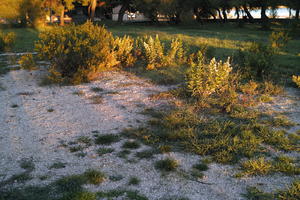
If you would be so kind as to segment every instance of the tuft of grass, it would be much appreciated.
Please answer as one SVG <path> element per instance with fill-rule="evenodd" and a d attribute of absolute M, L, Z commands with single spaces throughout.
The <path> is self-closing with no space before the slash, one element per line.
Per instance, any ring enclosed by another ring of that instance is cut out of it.
<path fill-rule="evenodd" d="M 81 151 L 84 149 L 82 146 L 78 145 L 77 146 L 73 146 L 69 147 L 69 150 L 71 153 Z"/>
<path fill-rule="evenodd" d="M 61 162 L 56 162 L 52 164 L 49 168 L 50 169 L 56 169 L 65 168 L 66 166 L 66 164 Z"/>
<path fill-rule="evenodd" d="M 22 183 L 32 179 L 32 177 L 28 172 L 24 172 L 22 173 L 17 174 L 13 175 L 9 180 L 11 180 L 9 181 L 13 183 L 14 182 L 18 182 Z"/>
<path fill-rule="evenodd" d="M 92 104 L 102 104 L 103 103 L 103 99 L 102 95 L 98 95 L 90 97 L 90 99 L 92 102 Z"/>
<path fill-rule="evenodd" d="M 82 175 L 71 175 L 69 176 L 65 176 L 58 180 L 54 183 L 58 190 L 58 192 L 65 193 L 73 193 L 78 192 L 83 190 L 81 186 L 87 182 L 86 178 Z"/>
<path fill-rule="evenodd" d="M 135 177 L 130 177 L 129 182 L 128 180 L 128 185 L 138 185 L 140 182 L 139 178 Z"/>
<path fill-rule="evenodd" d="M 240 175 L 239 173 L 238 176 L 241 175 L 241 176 L 248 175 L 265 175 L 271 172 L 272 170 L 272 163 L 269 161 L 265 160 L 265 158 L 261 157 L 257 159 L 248 160 L 242 163 L 242 167 L 243 171 Z"/>
<path fill-rule="evenodd" d="M 286 190 L 282 190 L 278 192 L 277 192 L 276 196 L 278 196 L 278 199 L 285 200 L 295 200 L 300 199 L 300 180 L 297 180 L 293 182 Z"/>
<path fill-rule="evenodd" d="M 28 171 L 33 171 L 35 167 L 35 166 L 32 160 L 30 159 L 22 159 L 20 162 L 20 167 Z"/>
<path fill-rule="evenodd" d="M 51 108 L 46 111 L 50 112 L 54 112 L 54 109 Z"/>
<path fill-rule="evenodd" d="M 140 145 L 137 141 L 126 141 L 122 146 L 122 148 L 129 149 L 137 149 L 141 146 Z"/>
<path fill-rule="evenodd" d="M 89 169 L 91 170 L 87 170 L 84 174 L 85 179 L 86 178 L 88 183 L 91 184 L 98 185 L 106 180 L 106 178 L 105 174 L 99 171 L 93 169 Z"/>
<path fill-rule="evenodd" d="M 87 136 L 80 136 L 79 139 L 78 137 L 76 141 L 79 143 L 82 143 L 86 145 L 87 146 L 91 146 L 92 144 L 92 139 L 91 139 Z"/>
<path fill-rule="evenodd" d="M 274 198 L 274 196 L 273 195 L 269 193 L 265 193 L 258 189 L 259 188 L 253 187 L 248 187 L 247 189 L 247 193 L 243 195 L 243 196 L 249 200 L 273 200 Z"/>
<path fill-rule="evenodd" d="M 95 144 L 102 145 L 109 145 L 113 143 L 118 142 L 120 139 L 118 135 L 112 134 L 106 134 L 102 135 L 97 135 L 95 141 L 94 140 Z"/>
<path fill-rule="evenodd" d="M 118 157 L 126 159 L 127 157 L 131 152 L 132 151 L 126 149 L 121 151 L 117 154 Z"/>
<path fill-rule="evenodd" d="M 102 92 L 105 90 L 102 88 L 98 87 L 94 87 L 90 89 L 92 90 L 91 91 L 98 93 L 98 92 Z"/>
<path fill-rule="evenodd" d="M 160 152 L 163 153 L 167 153 L 171 152 L 172 148 L 170 145 L 163 145 L 159 147 Z"/>
<path fill-rule="evenodd" d="M 153 158 L 153 156 L 155 153 L 155 151 L 151 149 L 150 150 L 146 150 L 138 152 L 135 154 L 137 158 L 138 157 L 140 159 L 149 159 Z"/>
<path fill-rule="evenodd" d="M 193 167 L 193 168 L 198 170 L 201 171 L 205 171 L 209 169 L 208 165 L 205 163 L 197 163 L 199 164 L 195 164 Z"/>
<path fill-rule="evenodd" d="M 97 152 L 99 156 L 103 156 L 104 154 L 108 154 L 114 152 L 114 149 L 112 148 L 101 148 L 97 149 Z"/>
<path fill-rule="evenodd" d="M 11 108 L 17 108 L 20 107 L 16 104 L 13 104 L 12 103 Z"/>
<path fill-rule="evenodd" d="M 276 127 L 283 127 L 288 128 L 296 125 L 295 123 L 289 120 L 286 116 L 282 115 L 279 115 L 275 117 L 269 122 L 271 126 Z"/>
<path fill-rule="evenodd" d="M 284 156 L 278 156 L 273 163 L 273 171 L 276 172 L 280 172 L 289 175 L 299 175 L 300 173 L 300 167 L 296 165 L 295 160 L 295 159 L 290 157 Z"/>
<path fill-rule="evenodd" d="M 84 96 L 85 95 L 84 91 L 79 90 L 72 93 L 75 95 L 82 96 Z"/>
<path fill-rule="evenodd" d="M 177 160 L 170 158 L 165 158 L 167 159 L 160 160 L 155 163 L 155 168 L 158 170 L 165 172 L 175 171 L 179 165 Z"/>

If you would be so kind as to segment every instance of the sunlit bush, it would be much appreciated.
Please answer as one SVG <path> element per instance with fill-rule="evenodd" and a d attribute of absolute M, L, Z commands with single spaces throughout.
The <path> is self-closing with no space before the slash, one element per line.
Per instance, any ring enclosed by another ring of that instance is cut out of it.
<path fill-rule="evenodd" d="M 286 32 L 280 31 L 278 32 L 272 32 L 269 38 L 272 48 L 279 49 L 284 47 L 288 42 L 291 38 L 290 38 L 288 33 Z"/>
<path fill-rule="evenodd" d="M 18 63 L 19 63 L 21 68 L 27 70 L 33 70 L 37 69 L 36 63 L 34 59 L 32 54 L 27 54 L 23 55 L 20 59 Z"/>
<path fill-rule="evenodd" d="M 295 76 L 295 74 L 292 78 L 293 82 L 300 88 L 300 76 Z"/>
<path fill-rule="evenodd" d="M 204 57 L 200 51 L 198 54 L 198 61 L 192 63 L 189 70 L 187 74 L 187 85 L 193 96 L 200 97 L 207 97 L 212 94 L 224 91 L 224 90 L 229 83 L 230 75 L 232 68 L 230 64 L 229 59 L 225 62 L 221 61 L 218 62 L 213 58 L 207 65 L 204 61 Z"/>
<path fill-rule="evenodd" d="M 36 50 L 41 58 L 48 60 L 51 62 L 50 75 L 53 79 L 63 79 L 60 81 L 66 81 L 75 84 L 92 80 L 99 71 L 110 69 L 120 63 L 116 58 L 115 53 L 113 50 L 114 43 L 114 39 L 111 33 L 106 30 L 105 28 L 93 25 L 90 21 L 85 24 L 78 26 L 72 25 L 63 28 L 59 27 L 55 27 L 47 32 L 40 33 L 40 39 L 36 44 Z"/>
<path fill-rule="evenodd" d="M 0 52 L 6 51 L 10 51 L 14 45 L 15 43 L 16 38 L 16 34 L 12 32 L 6 33 L 4 33 L 0 31 Z"/>
<path fill-rule="evenodd" d="M 146 36 L 142 38 L 138 38 L 136 48 L 137 46 L 137 51 L 140 52 L 145 59 L 147 63 L 147 69 L 156 69 L 161 67 L 172 66 L 176 65 L 183 62 L 185 58 L 185 52 L 183 46 L 182 41 L 178 39 L 173 39 L 171 42 L 168 52 L 165 47 L 167 45 L 161 41 L 158 36 L 157 34 L 155 38 L 151 36 Z"/>
<path fill-rule="evenodd" d="M 137 58 L 133 56 L 134 43 L 134 39 L 128 36 L 124 36 L 123 38 L 117 37 L 114 41 L 114 47 L 113 47 L 117 60 L 121 62 L 122 66 L 128 67 L 126 66 L 131 66 L 135 63 L 136 59 Z"/>

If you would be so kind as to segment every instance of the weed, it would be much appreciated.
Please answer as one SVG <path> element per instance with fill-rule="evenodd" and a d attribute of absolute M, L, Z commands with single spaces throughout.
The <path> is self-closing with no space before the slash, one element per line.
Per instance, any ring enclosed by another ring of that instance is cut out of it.
<path fill-rule="evenodd" d="M 126 159 L 127 157 L 131 152 L 128 150 L 124 150 L 120 151 L 117 155 L 118 157 Z"/>
<path fill-rule="evenodd" d="M 81 186 L 86 183 L 86 178 L 82 175 L 72 175 L 70 176 L 66 176 L 58 180 L 54 183 L 57 188 L 59 192 L 68 193 L 75 193 L 83 190 Z"/>
<path fill-rule="evenodd" d="M 203 172 L 202 172 L 198 170 L 193 169 L 191 172 L 191 176 L 197 179 L 202 179 L 204 176 Z"/>
<path fill-rule="evenodd" d="M 128 180 L 128 185 L 137 185 L 141 182 L 140 181 L 137 177 L 130 177 L 129 182 Z"/>
<path fill-rule="evenodd" d="M 20 167 L 28 171 L 33 171 L 35 167 L 35 166 L 32 160 L 30 159 L 22 159 L 20 163 Z"/>
<path fill-rule="evenodd" d="M 200 164 L 196 164 L 192 167 L 200 171 L 205 171 L 209 169 L 208 165 L 204 163 L 198 163 Z"/>
<path fill-rule="evenodd" d="M 172 151 L 172 147 L 169 145 L 163 145 L 159 147 L 160 152 L 163 153 L 168 153 Z"/>
<path fill-rule="evenodd" d="M 137 149 L 141 146 L 140 145 L 137 141 L 126 141 L 122 146 L 122 148 L 131 149 Z"/>
<path fill-rule="evenodd" d="M 46 111 L 50 112 L 54 112 L 54 109 L 51 108 Z"/>
<path fill-rule="evenodd" d="M 270 173 L 272 169 L 272 164 L 270 161 L 266 161 L 265 158 L 261 157 L 260 158 L 246 161 L 242 163 L 242 166 L 243 170 L 242 175 L 264 175 Z"/>
<path fill-rule="evenodd" d="M 92 102 L 92 104 L 102 104 L 103 103 L 103 99 L 102 95 L 98 95 L 90 97 L 90 99 Z"/>
<path fill-rule="evenodd" d="M 108 154 L 114 152 L 114 149 L 110 148 L 101 148 L 97 149 L 97 152 L 99 156 L 103 156 L 104 154 Z"/>
<path fill-rule="evenodd" d="M 297 180 L 293 182 L 290 187 L 285 190 L 284 190 L 277 192 L 276 197 L 277 195 L 279 199 L 284 200 L 295 200 L 300 199 L 300 180 Z"/>
<path fill-rule="evenodd" d="M 287 44 L 291 38 L 289 36 L 287 32 L 280 31 L 278 32 L 272 32 L 270 36 L 269 37 L 269 38 L 272 48 L 279 50 L 280 49 L 287 45 Z"/>
<path fill-rule="evenodd" d="M 98 185 L 106 180 L 106 176 L 101 172 L 91 169 L 87 171 L 84 174 L 85 178 L 86 178 L 88 183 L 96 185 Z"/>
<path fill-rule="evenodd" d="M 22 56 L 18 63 L 19 63 L 19 64 L 21 68 L 22 69 L 31 71 L 32 70 L 36 70 L 37 68 L 37 66 L 35 62 L 32 54 L 26 54 Z"/>
<path fill-rule="evenodd" d="M 85 144 L 87 146 L 91 146 L 92 142 L 92 138 L 91 140 L 88 136 L 79 136 L 81 137 L 77 138 L 76 142 L 77 140 L 77 142 Z"/>
<path fill-rule="evenodd" d="M 265 193 L 261 191 L 255 187 L 248 187 L 247 189 L 247 193 L 243 195 L 249 200 L 273 200 L 274 198 L 275 197 L 271 194 L 267 193 Z"/>
<path fill-rule="evenodd" d="M 155 168 L 161 171 L 166 172 L 175 171 L 179 165 L 177 160 L 170 158 L 165 158 L 167 159 L 160 160 L 155 163 Z"/>
<path fill-rule="evenodd" d="M 22 183 L 32 179 L 32 177 L 28 172 L 24 172 L 22 173 L 16 174 L 12 176 L 9 180 L 11 182 L 20 182 Z"/>
<path fill-rule="evenodd" d="M 134 155 L 137 155 L 135 156 L 141 159 L 149 159 L 153 158 L 153 156 L 155 153 L 155 151 L 151 149 L 150 150 L 146 150 L 138 152 Z"/>
<path fill-rule="evenodd" d="M 13 104 L 12 106 L 11 104 L 11 108 L 16 108 L 20 107 L 16 104 Z"/>
<path fill-rule="evenodd" d="M 94 87 L 90 89 L 92 90 L 91 91 L 95 92 L 96 93 L 105 91 L 103 90 L 105 89 L 98 87 Z"/>
<path fill-rule="evenodd" d="M 71 153 L 81 151 L 84 149 L 82 146 L 78 145 L 76 146 L 71 146 L 69 149 L 69 150 Z"/>
<path fill-rule="evenodd" d="M 58 162 L 56 162 L 52 164 L 49 168 L 50 169 L 56 169 L 65 168 L 66 167 L 66 163 Z"/>
<path fill-rule="evenodd" d="M 300 174 L 300 167 L 295 164 L 295 159 L 285 156 L 278 156 L 273 163 L 273 169 L 271 169 L 275 172 L 281 172 L 288 175 L 296 175 Z"/>
<path fill-rule="evenodd" d="M 292 77 L 292 81 L 300 88 L 300 76 L 297 76 L 293 75 Z"/>
<path fill-rule="evenodd" d="M 102 145 L 109 145 L 113 143 L 118 142 L 120 139 L 118 135 L 112 134 L 106 134 L 102 135 L 97 135 L 95 141 L 94 140 L 95 144 Z"/>

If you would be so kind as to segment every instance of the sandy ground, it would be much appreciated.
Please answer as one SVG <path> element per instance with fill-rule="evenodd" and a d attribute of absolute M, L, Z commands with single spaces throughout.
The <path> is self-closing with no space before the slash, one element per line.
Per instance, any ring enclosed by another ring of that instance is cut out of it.
<path fill-rule="evenodd" d="M 167 155 L 159 154 L 148 160 L 137 160 L 132 152 L 129 156 L 129 162 L 117 156 L 118 152 L 122 150 L 121 146 L 125 140 L 109 145 L 116 151 L 102 156 L 97 155 L 95 150 L 102 145 L 92 146 L 84 150 L 86 157 L 79 157 L 61 145 L 73 141 L 80 136 L 88 136 L 93 139 L 93 131 L 99 131 L 99 135 L 108 133 L 119 134 L 124 128 L 141 126 L 147 120 L 147 116 L 140 114 L 145 108 L 159 108 L 167 103 L 161 100 L 150 100 L 149 95 L 168 90 L 167 87 L 154 85 L 133 75 L 122 72 L 111 72 L 103 74 L 101 80 L 79 86 L 51 87 L 39 87 L 36 81 L 39 77 L 40 71 L 30 72 L 22 70 L 17 70 L 0 77 L 0 83 L 5 89 L 0 94 L 0 179 L 5 180 L 25 170 L 20 167 L 20 160 L 25 159 L 31 159 L 36 166 L 32 173 L 33 179 L 25 183 L 34 185 L 47 184 L 65 175 L 78 174 L 91 168 L 103 171 L 107 176 L 116 175 L 122 175 L 124 179 L 114 182 L 108 180 L 99 186 L 85 186 L 93 191 L 105 191 L 119 188 L 137 190 L 152 200 L 167 198 L 175 199 L 180 197 L 184 197 L 194 200 L 217 199 L 245 199 L 241 194 L 246 192 L 246 186 L 258 186 L 268 192 L 286 187 L 296 177 L 290 177 L 277 174 L 271 176 L 255 177 L 238 179 L 233 177 L 237 170 L 237 166 L 231 166 L 215 164 L 210 164 L 209 170 L 205 172 L 205 178 L 200 182 L 187 178 L 192 166 L 199 161 L 200 157 L 195 155 L 184 153 L 171 153 Z M 265 105 L 271 108 L 277 107 L 280 112 L 291 112 L 287 115 L 299 122 L 300 116 L 299 93 L 295 94 L 295 90 L 289 89 L 287 95 L 278 99 L 272 103 Z M 154 168 L 154 161 L 170 155 L 179 161 L 180 166 L 178 171 L 164 176 Z M 128 186 L 128 179 L 133 176 L 137 177 L 142 181 L 136 186 Z M 59 169 L 48 169 L 55 162 L 65 162 L 67 167 Z M 90 97 L 102 95 L 102 103 L 94 104 Z M 103 92 L 92 92 L 93 87 L 103 88 Z M 150 147 L 144 146 L 131 152 L 141 151 Z M 46 174 L 49 178 L 44 181 L 39 179 Z M 83 95 L 73 94 L 81 90 Z M 14 109 L 12 105 L 19 105 Z M 15 182 L 16 187 L 21 185 Z M 53 108 L 53 112 L 48 111 Z M 294 129 L 299 129 L 298 125 Z"/>

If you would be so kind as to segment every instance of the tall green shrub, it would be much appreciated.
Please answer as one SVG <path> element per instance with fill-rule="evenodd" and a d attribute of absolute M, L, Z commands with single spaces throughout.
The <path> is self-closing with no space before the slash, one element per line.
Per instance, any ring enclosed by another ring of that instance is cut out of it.
<path fill-rule="evenodd" d="M 38 53 L 39 57 L 50 61 L 51 67 L 49 68 L 50 76 L 57 81 L 67 81 L 76 84 L 88 81 L 94 78 L 98 71 L 110 69 L 120 63 L 116 57 L 113 49 L 114 43 L 114 39 L 111 33 L 106 30 L 105 28 L 93 25 L 90 21 L 80 26 L 71 25 L 67 27 L 55 27 L 49 31 L 40 34 L 40 39 L 36 44 L 36 50 Z"/>

